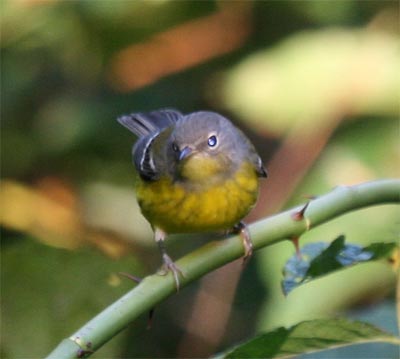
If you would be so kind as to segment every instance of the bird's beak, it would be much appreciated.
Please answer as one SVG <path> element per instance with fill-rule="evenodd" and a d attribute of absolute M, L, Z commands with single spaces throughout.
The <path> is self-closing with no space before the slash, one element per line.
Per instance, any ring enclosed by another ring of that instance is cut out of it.
<path fill-rule="evenodd" d="M 179 161 L 181 161 L 185 159 L 190 156 L 193 152 L 193 149 L 191 147 L 187 146 L 185 147 L 180 151 L 179 156 Z"/>

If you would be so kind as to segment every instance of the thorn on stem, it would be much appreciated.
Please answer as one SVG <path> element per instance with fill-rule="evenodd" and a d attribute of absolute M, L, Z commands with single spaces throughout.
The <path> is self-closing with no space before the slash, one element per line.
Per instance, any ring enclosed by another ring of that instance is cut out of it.
<path fill-rule="evenodd" d="M 305 212 L 308 207 L 310 203 L 310 201 L 308 201 L 299 211 L 295 212 L 291 215 L 292 219 L 296 221 L 300 221 L 304 219 L 305 215 L 304 217 Z"/>
<path fill-rule="evenodd" d="M 138 277 L 128 273 L 124 272 L 118 272 L 119 275 L 127 278 L 133 281 L 138 284 L 142 281 L 142 278 Z"/>
<path fill-rule="evenodd" d="M 305 216 L 305 212 L 310 204 L 311 202 L 312 201 L 308 201 L 299 211 L 292 213 L 291 217 L 292 217 L 293 220 L 298 221 L 305 220 L 306 222 L 306 228 L 308 231 L 311 227 L 311 223 L 309 219 Z"/>
<path fill-rule="evenodd" d="M 147 325 L 146 329 L 149 330 L 152 328 L 154 315 L 155 309 L 156 308 L 151 308 L 149 312 Z"/>

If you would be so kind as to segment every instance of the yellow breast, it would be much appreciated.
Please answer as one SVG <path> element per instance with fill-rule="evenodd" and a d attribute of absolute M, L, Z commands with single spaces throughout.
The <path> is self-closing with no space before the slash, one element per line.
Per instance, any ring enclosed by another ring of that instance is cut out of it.
<path fill-rule="evenodd" d="M 152 182 L 139 181 L 137 188 L 137 198 L 143 214 L 152 225 L 161 229 L 168 233 L 188 233 L 212 231 L 230 229 L 242 219 L 251 209 L 255 203 L 258 195 L 258 177 L 251 165 L 245 164 L 232 176 L 221 183 L 189 189 L 183 182 L 173 182 L 168 178 Z"/>

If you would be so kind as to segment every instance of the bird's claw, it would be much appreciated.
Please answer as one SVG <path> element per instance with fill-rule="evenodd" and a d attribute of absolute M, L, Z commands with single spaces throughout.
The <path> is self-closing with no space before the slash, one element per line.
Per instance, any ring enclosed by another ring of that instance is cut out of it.
<path fill-rule="evenodd" d="M 180 287 L 179 275 L 183 277 L 185 277 L 184 273 L 182 271 L 165 252 L 163 255 L 163 266 L 159 272 L 160 275 L 167 275 L 169 271 L 170 272 L 172 273 L 174 278 L 175 284 L 177 291 L 179 291 Z"/>
<path fill-rule="evenodd" d="M 244 248 L 243 265 L 243 266 L 247 265 L 248 261 L 252 257 L 254 249 L 249 230 L 248 229 L 247 225 L 243 222 L 239 222 L 238 224 L 234 226 L 233 231 L 235 233 L 239 234 L 242 239 L 243 244 Z"/>

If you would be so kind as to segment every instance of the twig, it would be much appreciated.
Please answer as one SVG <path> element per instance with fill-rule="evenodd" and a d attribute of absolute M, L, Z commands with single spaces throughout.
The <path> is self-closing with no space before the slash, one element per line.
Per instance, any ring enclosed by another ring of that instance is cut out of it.
<path fill-rule="evenodd" d="M 172 275 L 162 276 L 156 274 L 144 278 L 139 285 L 112 304 L 81 328 L 68 339 L 63 340 L 47 358 L 52 359 L 75 358 L 89 355 L 98 349 L 140 315 L 147 312 L 157 304 L 176 292 L 174 280 Z M 307 209 L 307 217 L 313 228 L 348 212 L 374 205 L 380 205 L 390 203 L 400 203 L 400 180 L 382 180 L 349 187 L 338 187 L 328 194 L 319 197 L 311 202 Z M 222 241 L 211 242 L 187 255 L 175 263 L 185 272 L 185 277 L 180 280 L 182 288 L 209 272 L 243 255 L 242 239 L 238 236 L 234 236 Z M 299 211 L 304 206 L 300 206 L 254 223 L 249 228 L 255 250 L 265 247 L 284 240 L 299 236 L 308 230 L 306 221 L 293 221 L 292 214 Z"/>

